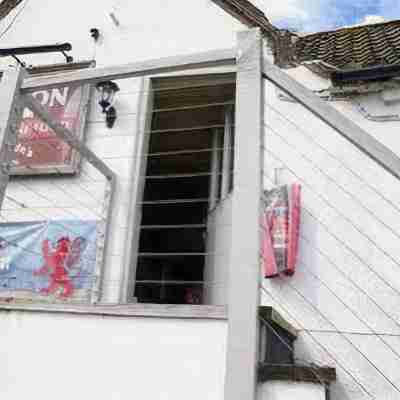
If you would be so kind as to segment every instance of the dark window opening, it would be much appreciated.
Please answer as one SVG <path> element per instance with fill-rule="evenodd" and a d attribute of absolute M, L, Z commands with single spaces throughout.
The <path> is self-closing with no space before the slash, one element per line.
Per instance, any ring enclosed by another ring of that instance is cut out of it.
<path fill-rule="evenodd" d="M 235 74 L 219 74 L 153 79 L 152 84 L 154 102 L 143 200 L 139 250 L 134 294 L 138 302 L 174 304 L 203 304 L 203 273 L 207 251 L 206 244 L 207 218 L 209 210 L 222 200 L 233 187 L 233 120 L 235 93 Z"/>

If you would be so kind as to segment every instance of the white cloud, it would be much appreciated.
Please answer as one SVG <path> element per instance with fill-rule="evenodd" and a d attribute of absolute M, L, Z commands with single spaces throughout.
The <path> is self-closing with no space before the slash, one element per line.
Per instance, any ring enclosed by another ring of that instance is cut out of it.
<path fill-rule="evenodd" d="M 265 13 L 270 20 L 278 26 L 296 30 L 306 33 L 333 29 L 355 23 L 358 19 L 360 21 L 356 24 L 370 24 L 382 22 L 389 19 L 400 18 L 400 0 L 359 0 L 362 2 L 351 2 L 348 0 L 250 0 Z"/>
<path fill-rule="evenodd" d="M 326 18 L 323 14 L 323 10 L 327 8 L 323 5 L 328 1 L 329 3 L 331 0 L 257 0 L 251 0 L 253 4 L 260 8 L 264 12 L 271 22 L 283 27 L 300 31 L 301 32 L 311 32 L 321 30 L 325 24 Z"/>
<path fill-rule="evenodd" d="M 379 23 L 385 22 L 386 19 L 382 16 L 378 15 L 366 15 L 362 21 L 359 23 L 354 25 L 365 25 Z"/>
<path fill-rule="evenodd" d="M 263 0 L 253 0 L 252 3 L 259 8 L 264 11 L 268 18 L 273 21 L 275 20 L 290 19 L 296 18 L 303 20 L 307 19 L 309 16 L 306 11 L 305 2 L 304 0 L 277 0 L 273 1 Z"/>

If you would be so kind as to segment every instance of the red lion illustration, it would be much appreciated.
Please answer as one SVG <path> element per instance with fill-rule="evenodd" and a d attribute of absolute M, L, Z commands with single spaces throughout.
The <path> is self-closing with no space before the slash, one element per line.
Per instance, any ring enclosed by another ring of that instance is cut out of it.
<path fill-rule="evenodd" d="M 71 250 L 71 240 L 67 237 L 61 237 L 57 242 L 54 250 L 50 248 L 49 240 L 44 240 L 42 244 L 42 250 L 44 261 L 44 265 L 38 270 L 34 271 L 34 275 L 42 275 L 49 274 L 50 282 L 48 288 L 41 289 L 40 293 L 47 295 L 54 292 L 59 288 L 63 288 L 60 297 L 67 298 L 71 296 L 74 290 L 69 273 L 68 275 L 69 269 L 66 262 Z"/>

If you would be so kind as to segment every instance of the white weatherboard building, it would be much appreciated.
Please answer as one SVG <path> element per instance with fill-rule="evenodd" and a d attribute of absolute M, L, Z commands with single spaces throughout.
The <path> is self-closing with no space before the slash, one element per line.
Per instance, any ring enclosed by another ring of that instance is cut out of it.
<path fill-rule="evenodd" d="M 397 138 L 400 116 L 399 21 L 394 21 L 310 35 L 297 35 L 276 29 L 261 11 L 245 0 L 152 0 L 140 2 L 6 0 L 0 3 L 0 48 L 2 76 L 0 83 L 1 194 L 0 257 L 0 354 L 1 398 L 84 399 L 274 399 L 398 399 L 400 395 L 400 183 L 400 148 Z M 261 278 L 259 237 L 260 201 L 263 190 L 294 182 L 302 184 L 302 212 L 297 270 L 293 277 Z M 102 111 L 95 85 L 110 80 L 119 86 L 113 105 L 117 116 Z M 48 52 L 55 43 L 70 43 L 69 63 L 60 52 Z M 49 125 L 60 140 L 47 136 Z M 28 136 L 16 138 L 17 127 Z M 66 141 L 76 150 L 70 157 Z"/>

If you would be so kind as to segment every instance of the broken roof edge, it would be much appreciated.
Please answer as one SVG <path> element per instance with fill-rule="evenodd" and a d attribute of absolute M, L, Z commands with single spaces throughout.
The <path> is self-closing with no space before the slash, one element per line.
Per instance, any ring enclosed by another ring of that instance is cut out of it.
<path fill-rule="evenodd" d="M 292 59 L 294 39 L 297 35 L 287 30 L 281 29 L 273 25 L 269 20 L 263 11 L 247 0 L 211 0 L 217 5 L 246 26 L 252 28 L 257 27 L 261 29 L 263 35 L 267 40 L 273 52 L 275 63 L 281 67 L 285 67 L 294 66 Z"/>
<path fill-rule="evenodd" d="M 280 30 L 273 25 L 272 25 L 262 10 L 255 6 L 248 0 L 211 0 L 223 9 L 232 16 L 234 17 L 244 24 L 249 27 L 257 27 L 261 28 L 264 33 L 272 33 L 277 32 Z"/>
<path fill-rule="evenodd" d="M 273 52 L 274 63 L 281 68 L 291 68 L 303 65 L 314 73 L 329 79 L 331 71 L 326 66 L 331 63 L 333 68 L 341 69 L 340 65 L 332 65 L 336 63 L 326 57 L 307 59 L 301 59 L 304 57 L 299 57 L 299 44 L 315 40 L 322 36 L 351 35 L 371 29 L 391 29 L 391 26 L 396 26 L 400 25 L 400 20 L 394 20 L 349 26 L 342 27 L 335 29 L 311 33 L 295 33 L 285 29 L 281 29 L 273 25 L 263 11 L 247 0 L 211 0 L 217 5 L 248 27 L 259 27 Z M 400 63 L 400 53 L 399 56 L 399 61 L 394 62 L 391 60 L 385 62 L 391 64 L 396 63 Z"/>
<path fill-rule="evenodd" d="M 23 1 L 21 0 L 3 0 L 0 4 L 0 20 L 4 18 L 15 8 Z"/>

